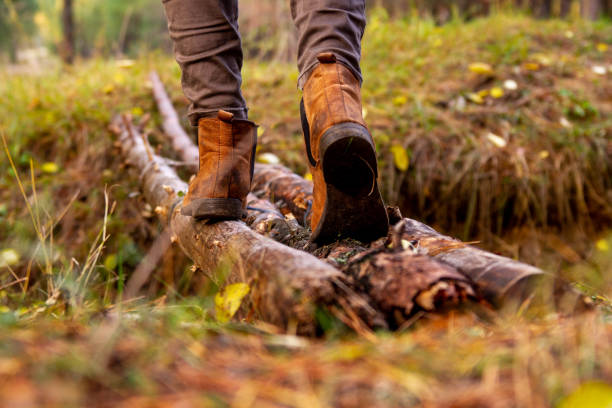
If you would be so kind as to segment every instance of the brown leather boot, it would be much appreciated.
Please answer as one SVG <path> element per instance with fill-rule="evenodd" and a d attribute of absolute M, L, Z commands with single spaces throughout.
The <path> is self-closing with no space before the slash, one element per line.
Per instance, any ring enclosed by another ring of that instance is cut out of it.
<path fill-rule="evenodd" d="M 374 143 L 363 119 L 359 81 L 347 67 L 337 62 L 333 53 L 322 53 L 317 56 L 320 63 L 312 72 L 304 87 L 301 109 L 302 122 L 310 170 L 313 176 L 314 188 L 314 200 L 311 217 L 312 241 L 322 243 L 329 242 L 342 237 L 351 237 L 364 242 L 368 242 L 386 235 L 388 231 L 388 216 L 377 185 L 377 162 Z"/>
<path fill-rule="evenodd" d="M 218 219 L 240 219 L 245 215 L 246 197 L 250 190 L 253 173 L 254 159 L 256 143 L 256 126 L 252 121 L 235 119 L 232 113 L 220 110 L 217 118 L 201 118 L 198 123 L 199 171 L 190 184 L 188 192 L 183 201 L 181 214 L 197 218 Z"/>

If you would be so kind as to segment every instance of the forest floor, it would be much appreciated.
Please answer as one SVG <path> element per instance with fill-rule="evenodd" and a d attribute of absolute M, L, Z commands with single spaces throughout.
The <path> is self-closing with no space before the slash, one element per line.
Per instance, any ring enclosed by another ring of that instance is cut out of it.
<path fill-rule="evenodd" d="M 465 240 L 478 240 L 483 248 L 534 264 L 572 282 L 598 305 L 588 312 L 569 313 L 552 305 L 506 310 L 486 317 L 470 311 L 416 316 L 412 325 L 402 332 L 379 332 L 375 338 L 361 338 L 338 322 L 326 322 L 323 338 L 302 338 L 261 322 L 218 323 L 214 317 L 216 286 L 195 270 L 176 246 L 165 254 L 139 299 L 118 303 L 127 280 L 161 231 L 153 210 L 142 201 L 137 180 L 129 178 L 107 126 L 115 113 L 130 112 L 137 120 L 152 114 L 147 126 L 149 141 L 165 156 L 176 157 L 163 137 L 147 74 L 156 69 L 183 115 L 187 104 L 180 90 L 180 71 L 169 55 L 147 55 L 135 60 L 88 60 L 71 67 L 0 71 L 0 131 L 4 140 L 0 172 L 0 398 L 4 406 L 24 407 L 117 406 L 121 407 L 260 406 L 314 407 L 318 406 L 535 407 L 601 407 L 612 402 L 612 25 L 604 22 L 538 21 L 508 14 L 439 27 L 427 22 L 389 21 L 383 14 L 371 15 L 363 47 L 364 111 L 377 143 L 385 201 L 400 206 L 404 214 Z M 292 64 L 249 61 L 244 68 L 244 90 L 253 120 L 261 124 L 258 150 L 260 161 L 280 161 L 306 177 L 298 110 L 297 71 Z"/>

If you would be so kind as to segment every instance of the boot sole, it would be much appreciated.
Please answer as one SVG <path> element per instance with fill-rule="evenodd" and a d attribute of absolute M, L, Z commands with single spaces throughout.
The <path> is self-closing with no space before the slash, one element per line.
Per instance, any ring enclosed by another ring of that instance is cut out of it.
<path fill-rule="evenodd" d="M 320 142 L 320 158 L 327 189 L 327 197 L 320 221 L 311 236 L 311 241 L 319 243 L 328 243 L 346 237 L 350 237 L 363 242 L 370 242 L 387 235 L 389 226 L 388 216 L 377 185 L 377 164 L 374 145 L 366 128 L 356 123 L 344 123 L 334 126 L 324 133 Z"/>
<path fill-rule="evenodd" d="M 185 216 L 190 216 L 199 219 L 224 220 L 241 219 L 244 215 L 243 204 L 241 200 L 229 198 L 204 198 L 200 199 L 194 199 L 187 205 L 181 208 L 181 214 Z"/>

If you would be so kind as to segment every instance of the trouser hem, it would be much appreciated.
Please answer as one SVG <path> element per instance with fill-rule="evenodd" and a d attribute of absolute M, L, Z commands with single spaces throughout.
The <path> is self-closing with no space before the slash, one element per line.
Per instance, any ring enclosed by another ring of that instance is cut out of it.
<path fill-rule="evenodd" d="M 298 77 L 297 88 L 302 91 L 304 87 L 312 72 L 320 63 L 318 60 L 310 64 Z M 337 62 L 342 64 L 348 68 L 355 76 L 358 80 L 360 85 L 362 84 L 363 80 L 360 70 L 356 70 L 347 60 L 340 56 L 336 55 Z"/>
<path fill-rule="evenodd" d="M 248 108 L 224 107 L 213 109 L 209 109 L 193 110 L 188 114 L 188 118 L 191 126 L 197 127 L 198 123 L 201 118 L 212 117 L 216 117 L 219 110 L 223 110 L 234 114 L 236 119 L 241 119 L 248 120 Z"/>

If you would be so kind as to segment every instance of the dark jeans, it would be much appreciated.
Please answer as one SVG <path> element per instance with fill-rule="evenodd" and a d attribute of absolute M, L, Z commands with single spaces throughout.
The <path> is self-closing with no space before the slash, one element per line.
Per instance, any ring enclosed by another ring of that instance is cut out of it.
<path fill-rule="evenodd" d="M 213 115 L 220 109 L 232 112 L 238 118 L 246 119 L 248 110 L 240 89 L 243 58 L 237 20 L 238 16 L 238 0 L 162 0 L 167 15 L 169 32 L 174 44 L 176 59 L 181 68 L 183 90 L 190 102 L 189 117 L 192 124 L 197 125 L 198 118 Z M 298 85 L 301 89 L 309 73 L 318 63 L 316 55 L 322 52 L 334 52 L 338 61 L 349 67 L 361 82 L 361 75 L 359 63 L 361 54 L 361 41 L 365 27 L 365 0 L 290 0 L 292 18 L 298 30 L 298 66 L 300 74 Z"/>

